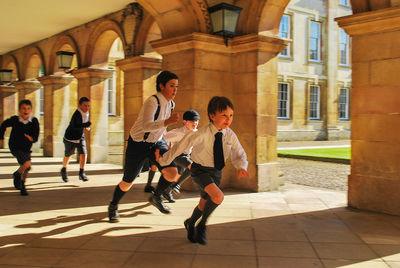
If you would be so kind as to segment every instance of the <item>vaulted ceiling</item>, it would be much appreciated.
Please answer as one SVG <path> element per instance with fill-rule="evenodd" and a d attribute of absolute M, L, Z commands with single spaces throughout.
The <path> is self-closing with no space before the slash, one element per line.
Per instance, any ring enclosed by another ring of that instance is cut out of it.
<path fill-rule="evenodd" d="M 70 0 L 66 1 L 46 0 L 35 1 L 29 0 L 1 0 L 0 23 L 0 32 L 1 36 L 0 47 L 0 55 L 40 40 L 44 39 L 68 29 L 72 28 L 121 9 L 131 2 L 137 2 L 133 0 Z"/>

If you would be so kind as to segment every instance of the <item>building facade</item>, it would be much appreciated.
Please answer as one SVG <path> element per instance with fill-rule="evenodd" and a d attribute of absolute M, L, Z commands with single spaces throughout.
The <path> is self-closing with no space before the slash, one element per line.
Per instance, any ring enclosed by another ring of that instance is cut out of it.
<path fill-rule="evenodd" d="M 278 141 L 307 140 L 327 140 L 350 139 L 350 126 L 351 122 L 350 105 L 351 88 L 350 39 L 343 29 L 340 29 L 334 19 L 340 17 L 352 14 L 350 0 L 314 0 L 308 1 L 292 0 L 286 8 L 280 23 L 279 36 L 290 41 L 289 45 L 279 54 L 278 63 L 278 128 L 277 133 Z"/>

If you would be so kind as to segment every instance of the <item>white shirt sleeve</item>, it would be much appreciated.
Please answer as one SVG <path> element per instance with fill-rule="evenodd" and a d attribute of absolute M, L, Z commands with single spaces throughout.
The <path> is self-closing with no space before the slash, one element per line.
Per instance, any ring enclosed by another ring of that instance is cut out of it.
<path fill-rule="evenodd" d="M 230 158 L 231 156 L 231 161 L 233 165 L 236 169 L 243 169 L 247 171 L 248 164 L 247 157 L 246 153 L 245 152 L 236 135 L 237 134 L 232 133 L 232 148 Z"/>
<path fill-rule="evenodd" d="M 165 140 L 171 143 L 175 143 L 181 140 L 182 136 L 177 133 L 178 132 L 178 128 L 172 130 L 167 132 L 163 137 Z"/>
<path fill-rule="evenodd" d="M 164 120 L 160 120 L 152 121 L 154 120 L 154 116 L 157 110 L 158 106 L 157 99 L 153 96 L 147 100 L 144 104 L 143 123 L 143 131 L 145 132 L 149 132 L 160 129 L 165 127 L 164 124 Z"/>
<path fill-rule="evenodd" d="M 178 156 L 199 142 L 199 135 L 195 135 L 198 133 L 196 132 L 191 132 L 184 136 L 184 138 L 182 139 L 172 147 L 159 159 L 159 164 L 162 166 L 167 166 Z"/>

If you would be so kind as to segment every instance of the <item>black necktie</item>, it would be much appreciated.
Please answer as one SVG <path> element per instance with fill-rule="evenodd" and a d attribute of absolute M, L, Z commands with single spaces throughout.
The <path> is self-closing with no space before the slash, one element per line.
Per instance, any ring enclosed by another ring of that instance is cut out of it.
<path fill-rule="evenodd" d="M 217 132 L 215 135 L 214 148 L 213 146 L 214 160 L 214 167 L 219 170 L 223 170 L 222 169 L 225 165 L 224 155 L 223 151 L 222 136 L 222 132 Z"/>

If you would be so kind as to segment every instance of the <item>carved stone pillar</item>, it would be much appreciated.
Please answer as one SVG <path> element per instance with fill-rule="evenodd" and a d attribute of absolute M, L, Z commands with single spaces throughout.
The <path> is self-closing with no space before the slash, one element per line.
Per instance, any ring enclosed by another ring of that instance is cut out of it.
<path fill-rule="evenodd" d="M 38 79 L 44 87 L 44 135 L 43 152 L 44 156 L 63 156 L 64 154 L 63 136 L 66 128 L 69 122 L 69 84 L 74 78 L 70 76 L 51 75 L 38 78 Z"/>
<path fill-rule="evenodd" d="M 352 95 L 351 102 L 352 130 L 351 145 L 352 149 L 351 170 L 348 180 L 348 202 L 349 206 L 362 209 L 400 215 L 400 86 L 400 52 L 399 48 L 400 32 L 400 7 L 361 13 L 336 19 L 341 27 L 352 37 Z"/>

